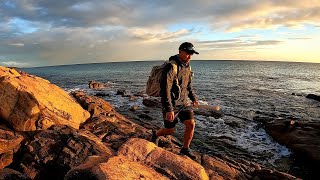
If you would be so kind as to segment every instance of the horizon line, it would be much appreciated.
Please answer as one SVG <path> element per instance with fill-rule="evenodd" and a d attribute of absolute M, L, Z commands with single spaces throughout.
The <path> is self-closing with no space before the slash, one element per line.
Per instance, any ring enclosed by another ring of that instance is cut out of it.
<path fill-rule="evenodd" d="M 51 67 L 68 66 L 79 65 L 96 64 L 115 63 L 119 63 L 138 62 L 152 62 L 152 61 L 156 62 L 167 61 L 165 60 L 126 60 L 122 61 L 114 61 L 98 62 L 84 63 L 66 64 L 49 65 L 39 66 L 21 67 L 7 66 L 5 67 L 18 68 L 26 69 L 29 68 L 36 68 Z M 277 60 L 252 60 L 234 59 L 229 59 L 223 60 L 219 59 L 205 60 L 195 59 L 190 61 L 237 61 L 256 62 L 270 62 L 289 63 L 299 63 L 316 64 L 320 64 L 320 62 L 316 62 L 300 61 L 295 61 Z"/>

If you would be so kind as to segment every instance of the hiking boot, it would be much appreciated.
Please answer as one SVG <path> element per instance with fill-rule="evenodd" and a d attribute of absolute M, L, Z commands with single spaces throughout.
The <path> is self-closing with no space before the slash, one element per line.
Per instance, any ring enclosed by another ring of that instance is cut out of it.
<path fill-rule="evenodd" d="M 189 148 L 183 148 L 180 150 L 180 154 L 183 155 L 185 155 L 192 159 L 193 160 L 197 159 L 196 158 L 196 156 L 191 152 Z"/>
<path fill-rule="evenodd" d="M 158 136 L 156 135 L 156 131 L 154 130 L 152 130 L 152 135 L 151 142 L 152 142 L 157 145 Z"/>

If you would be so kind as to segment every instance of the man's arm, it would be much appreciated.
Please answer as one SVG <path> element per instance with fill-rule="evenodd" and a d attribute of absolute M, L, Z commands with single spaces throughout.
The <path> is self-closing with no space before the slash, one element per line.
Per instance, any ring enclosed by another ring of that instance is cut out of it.
<path fill-rule="evenodd" d="M 173 107 L 171 95 L 171 91 L 175 75 L 173 71 L 173 65 L 171 64 L 169 64 L 164 68 L 160 84 L 160 93 L 162 106 L 164 111 L 167 112 L 173 112 L 174 108 Z"/>
<path fill-rule="evenodd" d="M 187 84 L 188 96 L 193 103 L 193 105 L 197 104 L 197 105 L 199 104 L 198 99 L 195 93 L 194 89 L 192 85 L 192 76 L 190 71 L 188 86 Z"/>

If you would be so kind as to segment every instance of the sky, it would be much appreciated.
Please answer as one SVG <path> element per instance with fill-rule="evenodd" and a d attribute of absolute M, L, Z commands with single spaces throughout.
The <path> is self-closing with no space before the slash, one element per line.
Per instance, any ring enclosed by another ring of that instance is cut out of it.
<path fill-rule="evenodd" d="M 178 46 L 185 41 L 192 42 L 200 54 L 191 57 L 196 60 L 247 60 L 309 62 L 320 63 L 320 0 L 174 0 L 50 0 L 0 0 L 0 65 L 7 66 L 28 67 L 107 62 L 153 60 L 166 60 L 170 56 L 178 53 Z"/>

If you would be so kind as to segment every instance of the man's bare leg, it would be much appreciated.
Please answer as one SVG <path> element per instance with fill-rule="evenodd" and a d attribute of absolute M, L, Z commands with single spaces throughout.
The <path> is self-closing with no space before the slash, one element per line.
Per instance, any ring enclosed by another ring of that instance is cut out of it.
<path fill-rule="evenodd" d="M 180 154 L 186 155 L 187 156 L 194 160 L 196 160 L 196 156 L 191 152 L 189 148 L 191 141 L 193 137 L 195 127 L 195 123 L 194 119 L 190 119 L 192 120 L 188 120 L 184 121 L 185 126 L 186 128 L 184 134 L 184 143 L 183 147 L 180 151 Z"/>
<path fill-rule="evenodd" d="M 195 126 L 195 122 L 192 118 L 191 120 L 186 120 L 183 122 L 186 128 L 184 134 L 184 143 L 183 147 L 185 148 L 189 148 L 191 141 L 193 137 Z"/>

